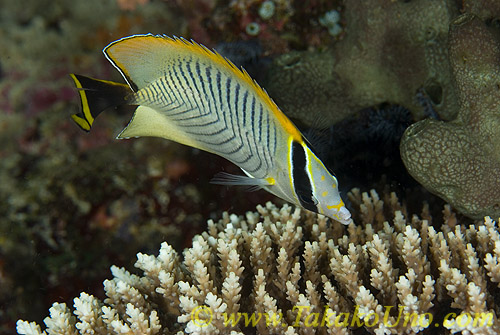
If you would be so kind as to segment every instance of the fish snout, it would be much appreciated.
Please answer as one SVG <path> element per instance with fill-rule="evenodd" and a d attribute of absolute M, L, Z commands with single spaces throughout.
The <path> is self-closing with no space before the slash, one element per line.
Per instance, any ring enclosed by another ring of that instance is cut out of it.
<path fill-rule="evenodd" d="M 337 214 L 337 220 L 341 223 L 345 225 L 350 225 L 348 224 L 353 223 L 353 221 L 351 217 L 351 214 L 347 208 L 343 206 L 343 208 L 342 206 Z"/>

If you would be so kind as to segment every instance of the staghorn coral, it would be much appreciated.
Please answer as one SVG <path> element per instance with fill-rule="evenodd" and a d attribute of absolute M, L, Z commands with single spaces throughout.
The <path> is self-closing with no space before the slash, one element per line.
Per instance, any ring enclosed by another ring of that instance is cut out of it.
<path fill-rule="evenodd" d="M 294 52 L 278 57 L 271 68 L 264 85 L 270 94 L 289 116 L 297 119 L 310 126 L 329 126 L 362 109 L 375 106 L 382 103 L 398 104 L 410 109 L 416 119 L 422 119 L 425 115 L 423 106 L 419 104 L 416 98 L 417 91 L 422 90 L 433 103 L 436 110 L 444 120 L 454 119 L 458 108 L 455 88 L 447 55 L 447 37 L 449 22 L 460 13 L 455 2 L 450 0 L 424 0 L 402 1 L 380 0 L 373 1 L 353 0 L 346 1 L 342 15 L 345 19 L 345 35 L 328 50 Z"/>
<path fill-rule="evenodd" d="M 460 108 L 456 119 L 450 122 L 443 122 L 435 120 L 424 120 L 412 125 L 404 134 L 400 146 L 402 158 L 410 174 L 429 191 L 440 196 L 464 214 L 477 219 L 487 215 L 500 217 L 500 142 L 497 137 L 500 132 L 500 74 L 499 61 L 500 57 L 499 32 L 487 26 L 479 19 L 469 14 L 465 14 L 454 20 L 450 30 L 450 57 L 454 75 L 459 91 Z"/>
<path fill-rule="evenodd" d="M 374 190 L 367 194 L 354 190 L 348 195 L 357 209 L 359 223 L 348 226 L 330 225 L 324 217 L 302 212 L 287 205 L 280 209 L 270 203 L 242 217 L 225 213 L 217 223 L 209 219 L 207 231 L 193 239 L 193 246 L 185 250 L 182 258 L 167 243 L 163 243 L 158 256 L 139 253 L 135 266 L 144 272 L 141 276 L 129 273 L 124 268 L 112 267 L 113 279 L 103 282 L 107 298 L 103 302 L 85 293 L 74 299 L 74 313 L 64 304 L 55 303 L 44 321 L 47 327 L 45 332 L 35 322 L 17 321 L 18 334 L 121 334 L 214 334 L 218 333 L 231 334 L 349 334 L 353 333 L 402 334 L 446 332 L 445 327 L 452 332 L 463 331 L 476 334 L 495 334 L 500 330 L 498 298 L 500 278 L 500 236 L 496 223 L 490 219 L 470 225 L 461 224 L 447 206 L 443 212 L 443 226 L 437 231 L 425 205 L 421 217 L 414 215 L 410 218 L 394 194 L 387 195 L 383 202 Z M 463 321 L 477 314 L 484 317 L 475 324 Z M 252 315 L 256 324 L 244 327 L 245 320 Z"/>

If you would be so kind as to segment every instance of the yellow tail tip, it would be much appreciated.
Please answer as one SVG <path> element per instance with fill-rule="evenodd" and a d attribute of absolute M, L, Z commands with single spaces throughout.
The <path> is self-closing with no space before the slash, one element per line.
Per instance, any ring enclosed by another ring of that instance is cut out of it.
<path fill-rule="evenodd" d="M 81 114 L 75 114 L 71 115 L 71 117 L 76 124 L 83 130 L 87 132 L 89 132 L 91 128 L 91 124 L 84 118 L 79 115 Z"/>

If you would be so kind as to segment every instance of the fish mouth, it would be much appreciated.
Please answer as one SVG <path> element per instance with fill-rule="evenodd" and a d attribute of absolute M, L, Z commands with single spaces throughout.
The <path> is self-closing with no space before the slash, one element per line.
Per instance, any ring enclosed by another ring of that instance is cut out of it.
<path fill-rule="evenodd" d="M 349 211 L 346 207 L 342 207 L 339 211 L 337 215 L 338 217 L 338 221 L 345 225 L 350 225 L 348 224 L 353 223 L 353 221 L 351 217 L 351 213 Z"/>

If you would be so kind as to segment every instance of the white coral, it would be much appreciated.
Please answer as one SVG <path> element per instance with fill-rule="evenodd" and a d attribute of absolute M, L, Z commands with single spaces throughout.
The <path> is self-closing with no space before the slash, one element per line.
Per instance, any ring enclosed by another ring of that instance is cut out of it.
<path fill-rule="evenodd" d="M 415 216 L 408 223 L 406 211 L 393 194 L 384 201 L 373 191 L 370 195 L 352 192 L 349 199 L 361 210 L 362 224 L 343 227 L 328 225 L 325 218 L 284 205 L 281 209 L 269 203 L 246 214 L 245 218 L 225 213 L 219 222 L 209 221 L 207 232 L 194 238 L 192 247 L 183 251 L 184 260 L 167 244 L 163 242 L 158 256 L 139 253 L 135 266 L 143 271 L 142 276 L 132 274 L 124 269 L 112 266 L 113 279 L 103 282 L 107 297 L 104 302 L 85 293 L 74 299 L 74 316 L 64 304 L 54 304 L 45 320 L 46 332 L 36 324 L 18 320 L 17 333 L 26 335 L 79 334 L 172 334 L 241 334 L 248 329 L 258 334 L 351 334 L 349 327 L 310 327 L 319 313 L 328 313 L 330 317 L 357 310 L 368 331 L 375 334 L 404 333 L 418 333 L 426 328 L 430 319 L 423 313 L 429 313 L 433 306 L 452 299 L 451 305 L 439 308 L 458 308 L 462 312 L 443 325 L 452 332 L 461 331 L 465 334 L 493 334 L 499 331 L 499 323 L 495 314 L 494 293 L 484 289 L 500 281 L 497 274 L 500 241 L 495 222 L 488 218 L 476 225 L 460 226 L 449 210 L 444 213 L 449 220 L 438 233 L 428 222 Z M 266 321 L 256 322 L 255 330 L 240 323 L 227 325 L 227 315 L 260 316 L 264 321 L 280 315 L 280 325 L 266 325 Z M 384 324 L 386 310 L 386 306 L 419 316 L 417 324 L 396 324 L 396 319 L 391 313 Z M 477 327 L 458 322 L 475 313 L 492 315 L 491 324 Z M 386 220 L 383 211 L 395 213 L 393 220 Z M 397 270 L 393 264 L 402 264 Z"/>

